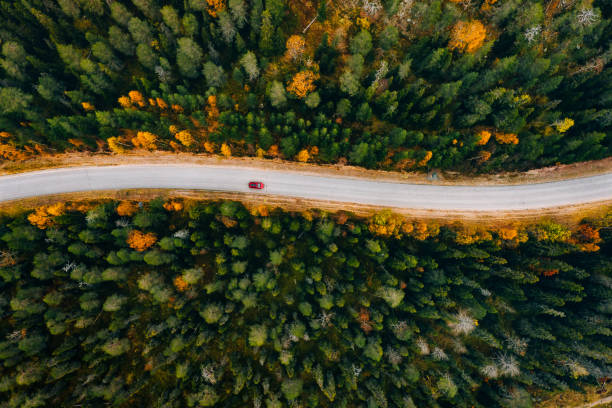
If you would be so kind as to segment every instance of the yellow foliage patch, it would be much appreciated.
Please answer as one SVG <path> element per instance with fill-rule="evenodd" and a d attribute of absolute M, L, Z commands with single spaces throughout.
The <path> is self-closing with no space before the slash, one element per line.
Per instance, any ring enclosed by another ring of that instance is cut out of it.
<path fill-rule="evenodd" d="M 152 133 L 143 131 L 139 131 L 135 137 L 131 141 L 134 146 L 138 148 L 143 148 L 149 150 L 156 150 L 158 146 L 157 145 L 157 135 Z"/>
<path fill-rule="evenodd" d="M 560 133 L 564 133 L 565 132 L 574 125 L 574 120 L 570 118 L 564 118 L 564 120 L 560 122 L 555 125 L 557 129 Z"/>
<path fill-rule="evenodd" d="M 300 162 L 306 162 L 309 160 L 310 156 L 310 155 L 307 149 L 303 149 L 297 154 L 296 159 Z"/>
<path fill-rule="evenodd" d="M 232 154 L 231 149 L 226 143 L 223 143 L 220 150 L 222 155 L 226 157 L 227 158 L 231 157 Z"/>
<path fill-rule="evenodd" d="M 196 141 L 192 134 L 187 130 L 184 130 L 179 132 L 174 135 L 176 139 L 178 139 L 184 146 L 189 147 L 193 146 L 196 142 Z"/>
<path fill-rule="evenodd" d="M 141 252 L 147 249 L 153 245 L 157 240 L 157 236 L 153 233 L 144 233 L 140 231 L 136 230 L 132 230 L 129 234 L 126 241 L 129 246 L 137 251 Z"/>
<path fill-rule="evenodd" d="M 112 152 L 122 154 L 120 153 L 125 153 L 126 149 L 122 146 L 121 139 L 120 137 L 111 137 L 107 139 L 107 144 Z"/>

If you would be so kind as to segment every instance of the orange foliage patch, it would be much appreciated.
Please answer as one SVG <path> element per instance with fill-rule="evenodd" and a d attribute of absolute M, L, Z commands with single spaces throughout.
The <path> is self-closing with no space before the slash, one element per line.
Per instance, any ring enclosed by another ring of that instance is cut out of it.
<path fill-rule="evenodd" d="M 153 233 L 144 233 L 140 231 L 136 230 L 131 230 L 126 241 L 129 246 L 137 251 L 141 252 L 147 249 L 153 245 L 157 240 L 157 236 Z"/>
<path fill-rule="evenodd" d="M 515 144 L 515 145 L 519 143 L 519 140 L 516 134 L 512 133 L 508 133 L 496 132 L 495 134 L 495 138 L 498 143 L 503 144 Z"/>
<path fill-rule="evenodd" d="M 207 11 L 212 17 L 217 17 L 218 13 L 224 10 L 225 8 L 225 0 L 207 0 L 208 5 L 209 7 Z"/>
<path fill-rule="evenodd" d="M 305 51 L 306 43 L 304 37 L 300 35 L 292 35 L 286 42 L 286 47 L 287 49 L 286 54 L 288 58 L 296 60 L 296 59 L 300 58 Z"/>
<path fill-rule="evenodd" d="M 183 209 L 183 204 L 179 202 L 173 201 L 168 201 L 170 202 L 166 202 L 163 206 L 167 211 L 179 211 Z"/>
<path fill-rule="evenodd" d="M 518 236 L 518 232 L 516 229 L 512 228 L 501 228 L 498 232 L 501 238 L 505 240 L 511 240 Z"/>
<path fill-rule="evenodd" d="M 304 98 L 310 92 L 314 91 L 316 87 L 313 82 L 318 79 L 319 75 L 311 71 L 301 71 L 294 75 L 291 82 L 287 87 L 287 91 L 292 93 L 299 98 Z"/>
<path fill-rule="evenodd" d="M 20 161 L 28 159 L 28 154 L 22 150 L 20 150 L 9 144 L 0 143 L 0 158 L 12 161 Z"/>
<path fill-rule="evenodd" d="M 166 109 L 168 108 L 168 104 L 162 99 L 158 97 L 156 98 L 157 106 L 161 109 Z"/>
<path fill-rule="evenodd" d="M 427 151 L 424 157 L 418 164 L 420 166 L 425 166 L 432 157 L 433 155 L 432 151 Z"/>
<path fill-rule="evenodd" d="M 579 246 L 582 251 L 587 252 L 596 252 L 601 248 L 596 244 L 602 242 L 599 232 L 599 230 L 587 224 L 581 224 L 572 238 L 571 241 Z"/>
<path fill-rule="evenodd" d="M 132 107 L 132 102 L 129 97 L 123 96 L 122 96 L 118 98 L 118 100 L 119 104 L 124 108 L 128 108 Z"/>
<path fill-rule="evenodd" d="M 189 285 L 188 284 L 183 278 L 182 276 L 177 276 L 173 281 L 174 285 L 177 289 L 179 292 L 183 292 L 187 289 Z"/>
<path fill-rule="evenodd" d="M 131 216 L 135 214 L 138 210 L 138 207 L 136 203 L 129 201 L 123 201 L 117 206 L 116 210 L 117 214 L 121 216 Z"/>
<path fill-rule="evenodd" d="M 64 214 L 66 207 L 64 203 L 57 203 L 47 207 L 40 207 L 34 212 L 28 215 L 28 221 L 33 225 L 41 229 L 45 229 L 53 224 L 53 220 L 52 217 L 57 216 Z"/>
<path fill-rule="evenodd" d="M 464 52 L 472 53 L 478 50 L 483 44 L 486 37 L 486 30 L 483 24 L 477 20 L 473 20 L 467 22 L 461 21 L 455 24 L 451 33 L 451 39 L 449 43 L 449 48 L 458 50 Z"/>
<path fill-rule="evenodd" d="M 486 130 L 481 130 L 477 135 L 479 139 L 478 140 L 476 143 L 478 145 L 486 145 L 489 140 L 491 136 L 491 132 L 490 132 Z"/>
<path fill-rule="evenodd" d="M 543 276 L 548 277 L 554 276 L 555 275 L 559 273 L 559 270 L 557 269 L 552 269 L 548 270 L 545 270 L 541 272 Z"/>
<path fill-rule="evenodd" d="M 370 316 L 369 311 L 365 308 L 362 307 L 359 312 L 358 321 L 360 322 L 360 326 L 361 328 L 365 333 L 369 333 L 373 328 L 370 321 Z"/>
<path fill-rule="evenodd" d="M 136 103 L 140 105 L 142 103 L 143 105 L 145 101 L 143 95 L 138 91 L 133 90 L 128 93 L 130 100 L 132 103 Z"/>

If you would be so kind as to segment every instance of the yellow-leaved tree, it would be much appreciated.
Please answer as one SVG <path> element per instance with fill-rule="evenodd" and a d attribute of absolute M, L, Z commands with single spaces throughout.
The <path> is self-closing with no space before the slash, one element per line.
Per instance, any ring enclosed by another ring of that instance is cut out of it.
<path fill-rule="evenodd" d="M 183 130 L 183 131 L 178 132 L 174 135 L 176 139 L 178 139 L 181 143 L 183 145 L 186 147 L 190 147 L 194 145 L 196 141 L 192 134 L 187 130 Z"/>
<path fill-rule="evenodd" d="M 126 149 L 125 150 L 125 145 L 120 137 L 111 137 L 107 139 L 108 146 L 112 152 L 122 154 L 120 153 L 125 153 Z"/>
<path fill-rule="evenodd" d="M 306 162 L 309 160 L 310 156 L 310 155 L 307 149 L 302 149 L 297 155 L 297 160 L 300 162 Z"/>
<path fill-rule="evenodd" d="M 221 146 L 220 151 L 221 149 L 221 154 L 227 158 L 231 157 L 232 154 L 231 149 L 226 143 L 223 143 Z"/>
<path fill-rule="evenodd" d="M 154 134 L 149 132 L 143 131 L 139 131 L 136 136 L 131 140 L 132 144 L 136 147 L 142 148 L 150 150 L 156 150 L 158 146 L 157 145 L 157 141 L 158 137 Z"/>

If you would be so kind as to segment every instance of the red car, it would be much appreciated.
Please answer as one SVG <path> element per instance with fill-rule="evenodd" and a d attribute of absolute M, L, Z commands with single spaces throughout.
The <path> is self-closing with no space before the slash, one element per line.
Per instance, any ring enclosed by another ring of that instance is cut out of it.
<path fill-rule="evenodd" d="M 261 182 L 256 181 L 252 181 L 248 183 L 248 187 L 252 189 L 262 189 L 264 188 L 264 184 Z"/>

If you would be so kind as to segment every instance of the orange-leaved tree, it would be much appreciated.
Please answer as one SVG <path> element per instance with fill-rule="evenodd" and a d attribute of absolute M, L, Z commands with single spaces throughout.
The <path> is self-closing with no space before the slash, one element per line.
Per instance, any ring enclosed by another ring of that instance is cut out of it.
<path fill-rule="evenodd" d="M 451 38 L 449 44 L 449 48 L 458 50 L 464 52 L 472 53 L 478 50 L 483 44 L 486 37 L 486 29 L 480 21 L 476 20 L 470 21 L 460 21 L 456 23 L 451 32 Z"/>
<path fill-rule="evenodd" d="M 217 17 L 218 13 L 224 10 L 225 8 L 225 0 L 206 0 L 209 7 L 208 9 L 208 13 L 213 17 Z"/>
<path fill-rule="evenodd" d="M 117 206 L 116 210 L 117 214 L 121 216 L 131 216 L 135 214 L 138 210 L 138 208 L 137 204 L 131 201 L 123 201 Z"/>
<path fill-rule="evenodd" d="M 138 91 L 133 90 L 128 93 L 130 99 L 132 103 L 136 103 L 141 107 L 147 106 L 144 98 L 142 94 Z"/>
<path fill-rule="evenodd" d="M 516 134 L 512 133 L 495 132 L 495 138 L 498 143 L 503 144 L 515 144 L 515 145 L 519 143 L 519 140 Z"/>
<path fill-rule="evenodd" d="M 40 207 L 36 209 L 36 211 L 28 215 L 28 219 L 32 225 L 36 226 L 40 229 L 45 229 L 53 224 L 53 220 L 52 217 L 57 216 L 64 214 L 67 206 L 63 203 L 57 203 L 46 207 Z"/>
<path fill-rule="evenodd" d="M 307 96 L 309 92 L 315 91 L 316 87 L 313 82 L 318 79 L 319 75 L 311 71 L 307 70 L 305 71 L 301 71 L 294 75 L 290 83 L 287 87 L 287 91 L 292 93 L 299 98 L 303 98 Z"/>
<path fill-rule="evenodd" d="M 477 134 L 478 140 L 476 143 L 478 145 L 486 145 L 489 140 L 491 136 L 491 132 L 486 130 L 482 130 Z"/>
<path fill-rule="evenodd" d="M 286 49 L 287 47 L 286 55 L 290 58 L 294 60 L 298 59 L 302 56 L 305 51 L 306 42 L 303 36 L 299 35 L 292 35 L 286 42 Z"/>
<path fill-rule="evenodd" d="M 157 240 L 157 236 L 153 233 L 144 233 L 138 230 L 132 230 L 129 234 L 126 241 L 129 246 L 137 251 L 141 252 L 147 249 L 153 245 Z"/>

